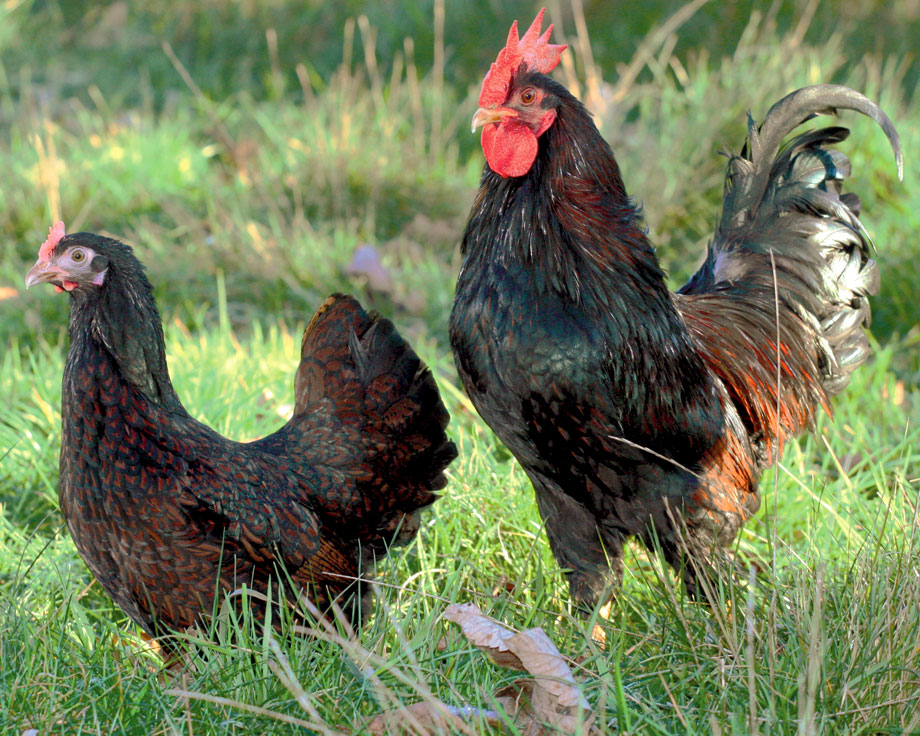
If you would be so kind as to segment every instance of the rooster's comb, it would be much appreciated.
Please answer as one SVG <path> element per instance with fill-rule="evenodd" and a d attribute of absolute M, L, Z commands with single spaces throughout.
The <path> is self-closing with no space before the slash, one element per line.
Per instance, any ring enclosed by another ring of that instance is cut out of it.
<path fill-rule="evenodd" d="M 39 261 L 45 261 L 50 258 L 56 246 L 65 236 L 65 224 L 61 221 L 57 221 L 53 226 L 49 227 L 49 233 L 47 238 L 40 247 L 39 256 Z"/>
<path fill-rule="evenodd" d="M 517 20 L 512 24 L 505 47 L 500 51 L 497 58 L 484 80 L 479 100 L 479 106 L 484 107 L 505 102 L 511 80 L 522 63 L 530 70 L 547 74 L 558 65 L 562 53 L 568 45 L 549 44 L 549 38 L 553 28 L 552 24 L 540 35 L 545 8 L 541 10 L 522 39 L 518 37 Z"/>

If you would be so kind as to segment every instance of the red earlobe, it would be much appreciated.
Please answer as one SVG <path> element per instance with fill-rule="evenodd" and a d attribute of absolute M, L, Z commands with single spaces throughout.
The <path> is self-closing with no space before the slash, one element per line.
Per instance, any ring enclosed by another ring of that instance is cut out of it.
<path fill-rule="evenodd" d="M 550 109 L 545 114 L 542 120 L 539 129 L 534 133 L 538 137 L 543 134 L 553 123 L 556 120 L 557 114 L 555 109 Z"/>

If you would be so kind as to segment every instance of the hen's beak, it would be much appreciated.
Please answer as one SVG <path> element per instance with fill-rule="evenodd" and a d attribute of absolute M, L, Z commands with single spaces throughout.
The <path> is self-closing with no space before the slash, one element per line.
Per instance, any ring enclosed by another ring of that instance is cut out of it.
<path fill-rule="evenodd" d="M 32 267 L 27 274 L 25 280 L 26 288 L 30 288 L 35 285 L 43 283 L 54 282 L 63 282 L 67 275 L 47 260 L 38 260 Z"/>
<path fill-rule="evenodd" d="M 474 133 L 481 126 L 492 123 L 500 123 L 505 119 L 509 117 L 517 117 L 518 113 L 514 110 L 509 108 L 493 106 L 488 108 L 482 107 L 478 108 L 472 119 L 472 132 Z"/>

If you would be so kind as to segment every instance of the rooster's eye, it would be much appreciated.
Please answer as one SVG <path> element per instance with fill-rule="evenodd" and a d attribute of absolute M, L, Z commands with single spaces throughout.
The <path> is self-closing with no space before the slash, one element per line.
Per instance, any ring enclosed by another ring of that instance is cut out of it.
<path fill-rule="evenodd" d="M 522 103 L 526 105 L 532 104 L 536 99 L 536 91 L 532 88 L 526 88 L 521 94 L 520 98 Z"/>
<path fill-rule="evenodd" d="M 71 258 L 73 262 L 79 263 L 83 261 L 86 257 L 85 252 L 81 249 L 75 249 L 71 254 Z"/>

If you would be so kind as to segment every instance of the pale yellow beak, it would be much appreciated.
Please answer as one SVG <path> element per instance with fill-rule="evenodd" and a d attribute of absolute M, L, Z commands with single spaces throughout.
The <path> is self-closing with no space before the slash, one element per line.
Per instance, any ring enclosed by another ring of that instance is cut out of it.
<path fill-rule="evenodd" d="M 26 288 L 30 288 L 35 285 L 43 283 L 54 282 L 62 282 L 66 277 L 66 273 L 53 264 L 49 260 L 41 261 L 35 263 L 26 275 L 25 282 Z"/>
<path fill-rule="evenodd" d="M 488 108 L 481 107 L 477 110 L 472 119 L 472 127 L 471 132 L 475 133 L 478 128 L 484 125 L 492 123 L 500 123 L 505 119 L 511 117 L 517 117 L 518 113 L 512 109 L 504 107 L 493 106 Z"/>

